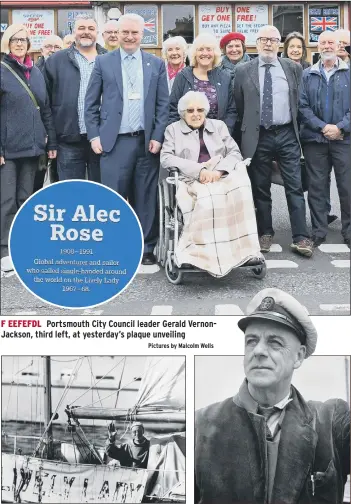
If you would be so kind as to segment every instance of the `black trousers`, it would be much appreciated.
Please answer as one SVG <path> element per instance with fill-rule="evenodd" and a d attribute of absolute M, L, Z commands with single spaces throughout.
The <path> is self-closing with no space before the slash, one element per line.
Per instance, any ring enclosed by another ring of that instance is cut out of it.
<path fill-rule="evenodd" d="M 101 167 L 101 183 L 116 191 L 131 204 L 137 215 L 142 227 L 144 239 L 144 252 L 152 252 L 156 244 L 158 236 L 157 197 L 157 189 L 159 173 L 159 155 L 155 155 L 150 153 L 145 154 L 145 142 L 144 135 L 137 136 L 119 135 L 113 148 L 110 152 L 102 154 L 100 163 Z"/>
<path fill-rule="evenodd" d="M 58 176 L 60 181 L 72 179 L 85 179 L 87 174 L 90 181 L 100 182 L 100 156 L 94 153 L 88 140 L 86 135 L 81 135 L 81 139 L 79 142 L 71 143 L 59 142 L 57 153 L 57 166 Z"/>
<path fill-rule="evenodd" d="M 32 157 L 30 158 L 25 158 L 9 160 L 5 160 L 5 164 L 0 167 L 0 184 L 1 204 L 0 221 L 1 243 L 1 258 L 8 255 L 8 242 L 11 225 L 16 213 L 20 207 L 33 192 L 34 180 L 38 165 L 39 157 Z"/>
<path fill-rule="evenodd" d="M 256 216 L 259 237 L 265 234 L 274 235 L 272 220 L 271 182 L 272 160 L 274 159 L 278 162 L 283 180 L 290 218 L 293 242 L 309 237 L 306 221 L 306 211 L 301 179 L 301 167 L 300 162 L 301 150 L 292 124 L 267 130 L 261 127 L 258 145 L 251 164 L 249 170 L 254 200 L 257 212 Z"/>
<path fill-rule="evenodd" d="M 327 235 L 328 227 L 327 217 L 329 212 L 328 206 L 328 202 L 330 187 L 330 173 L 333 167 L 339 196 L 341 213 L 342 232 L 343 238 L 350 238 L 350 220 L 351 186 L 350 145 L 331 141 L 327 143 L 308 143 L 303 147 L 306 166 L 308 185 L 308 201 L 311 217 L 313 236 L 323 238 Z"/>

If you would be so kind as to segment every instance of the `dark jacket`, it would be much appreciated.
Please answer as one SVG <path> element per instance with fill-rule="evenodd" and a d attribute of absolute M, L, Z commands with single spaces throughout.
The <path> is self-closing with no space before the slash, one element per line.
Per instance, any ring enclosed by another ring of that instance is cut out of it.
<path fill-rule="evenodd" d="M 276 504 L 342 504 L 344 488 L 350 469 L 350 413 L 347 403 L 339 399 L 332 399 L 325 402 L 305 401 L 298 391 L 292 386 L 292 401 L 286 406 L 285 415 L 282 423 L 278 457 L 271 503 Z M 267 504 L 267 487 L 266 424 L 263 416 L 247 410 L 241 406 L 239 395 L 201 410 L 196 414 L 195 448 L 196 502 L 203 504 Z M 312 487 L 312 474 L 315 481 L 314 493 Z"/>
<path fill-rule="evenodd" d="M 333 124 L 344 130 L 344 140 L 334 140 L 333 142 L 350 144 L 350 70 L 347 64 L 339 58 L 339 67 L 336 71 L 330 78 L 328 83 L 320 69 L 320 62 L 303 71 L 302 83 L 300 92 L 299 111 L 299 116 L 301 124 L 300 134 L 302 143 L 308 143 L 312 142 L 323 143 L 329 142 L 321 132 L 326 124 Z"/>
<path fill-rule="evenodd" d="M 42 56 L 40 56 L 37 61 L 36 64 L 37 68 L 44 74 L 45 66 L 45 58 Z"/>
<path fill-rule="evenodd" d="M 41 110 L 37 109 L 28 93 L 24 88 L 6 67 L 0 64 L 0 98 L 1 102 L 0 113 L 1 135 L 0 151 L 5 160 L 39 156 L 50 150 L 56 150 L 56 139 L 49 102 L 44 79 L 39 69 L 34 66 L 30 69 L 30 77 L 28 82 L 25 77 L 22 65 L 6 54 L 3 59 L 30 88 Z M 49 139 L 46 145 L 46 135 Z"/>
<path fill-rule="evenodd" d="M 79 67 L 75 58 L 75 43 L 71 47 L 57 52 L 50 56 L 45 63 L 45 75 L 58 141 L 72 143 L 80 141 L 80 133 L 77 106 L 80 86 L 80 74 Z M 108 52 L 98 44 L 96 46 L 98 54 L 103 54 Z"/>
<path fill-rule="evenodd" d="M 310 67 L 311 65 L 308 61 L 304 60 L 303 59 L 300 63 L 301 66 L 303 70 Z M 281 56 L 284 58 L 290 59 L 292 61 L 289 57 L 284 54 Z"/>
<path fill-rule="evenodd" d="M 218 67 L 208 72 L 209 82 L 216 87 L 218 103 L 218 115 L 217 119 L 224 121 L 228 127 L 230 134 L 233 131 L 237 116 L 233 96 L 231 80 L 231 76 L 229 72 Z M 176 76 L 170 97 L 170 111 L 168 124 L 178 121 L 180 118 L 178 112 L 178 105 L 179 99 L 189 91 L 194 90 L 194 76 L 192 67 L 186 67 Z"/>
<path fill-rule="evenodd" d="M 123 81 L 121 67 L 121 54 L 119 49 L 97 58 L 87 90 L 85 102 L 85 117 L 88 139 L 100 136 L 101 143 L 105 153 L 110 152 L 115 145 L 121 124 L 123 108 Z M 162 60 L 146 52 L 141 50 L 143 71 L 144 113 L 145 147 L 147 152 L 150 140 L 155 140 L 162 143 L 168 118 L 169 95 L 167 82 L 165 65 Z"/>
<path fill-rule="evenodd" d="M 234 85 L 234 79 L 237 67 L 242 64 L 251 61 L 250 57 L 246 52 L 241 60 L 240 60 L 235 64 L 231 62 L 229 58 L 225 55 L 223 56 L 220 67 L 226 70 L 231 74 L 233 87 Z"/>
<path fill-rule="evenodd" d="M 252 158 L 256 150 L 258 144 L 260 129 L 260 95 L 259 72 L 259 58 L 255 58 L 249 62 L 239 66 L 237 70 L 234 85 L 234 95 L 238 116 L 242 123 L 241 129 L 242 133 L 241 149 L 244 158 Z M 278 58 L 281 65 L 286 76 L 289 88 L 289 104 L 294 128 L 297 140 L 299 140 L 299 131 L 297 119 L 298 109 L 298 98 L 302 72 L 302 67 L 287 58 Z"/>

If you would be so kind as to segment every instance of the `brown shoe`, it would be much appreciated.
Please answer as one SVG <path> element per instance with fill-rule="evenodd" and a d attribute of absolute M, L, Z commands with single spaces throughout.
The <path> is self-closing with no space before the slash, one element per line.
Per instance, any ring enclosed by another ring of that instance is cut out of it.
<path fill-rule="evenodd" d="M 313 254 L 314 248 L 314 244 L 312 240 L 306 238 L 297 242 L 293 242 L 290 247 L 291 247 L 291 250 L 305 257 L 311 257 Z"/>
<path fill-rule="evenodd" d="M 269 252 L 273 241 L 273 236 L 271 235 L 261 235 L 263 236 L 259 237 L 260 248 L 261 252 L 265 252 L 263 253 Z"/>

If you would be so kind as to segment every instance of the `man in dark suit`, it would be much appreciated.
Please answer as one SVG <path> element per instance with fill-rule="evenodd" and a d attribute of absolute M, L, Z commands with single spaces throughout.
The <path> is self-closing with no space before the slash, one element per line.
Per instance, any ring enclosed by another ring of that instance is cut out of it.
<path fill-rule="evenodd" d="M 88 138 L 95 153 L 101 155 L 101 182 L 123 196 L 134 208 L 142 226 L 144 237 L 144 252 L 142 264 L 150 265 L 155 263 L 153 252 L 157 239 L 157 187 L 159 171 L 159 153 L 168 119 L 169 97 L 165 66 L 163 61 L 156 57 L 140 50 L 144 27 L 144 19 L 136 14 L 125 14 L 119 20 L 119 49 L 97 58 L 87 91 L 85 103 L 85 119 L 87 126 Z"/>
<path fill-rule="evenodd" d="M 272 221 L 271 176 L 273 158 L 279 163 L 284 184 L 291 224 L 293 240 L 291 247 L 293 251 L 306 257 L 311 257 L 313 253 L 313 243 L 310 239 L 306 224 L 305 203 L 302 186 L 300 159 L 301 153 L 297 120 L 298 104 L 298 89 L 301 79 L 302 67 L 288 59 L 277 57 L 280 40 L 280 32 L 274 26 L 265 26 L 260 29 L 257 35 L 257 46 L 259 57 L 238 67 L 234 87 L 234 95 L 238 114 L 241 121 L 242 140 L 241 149 L 244 158 L 252 158 L 252 162 L 249 170 L 257 214 L 257 221 L 261 252 L 269 252 L 274 236 Z"/>

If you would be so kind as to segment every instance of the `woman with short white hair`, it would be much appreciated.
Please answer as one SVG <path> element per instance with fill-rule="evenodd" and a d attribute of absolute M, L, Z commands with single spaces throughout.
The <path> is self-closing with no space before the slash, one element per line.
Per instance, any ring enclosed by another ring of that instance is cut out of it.
<path fill-rule="evenodd" d="M 231 134 L 236 120 L 236 113 L 230 74 L 225 70 L 219 67 L 221 60 L 221 53 L 218 41 L 212 34 L 206 33 L 202 33 L 196 37 L 189 53 L 190 62 L 190 66 L 183 69 L 176 77 L 172 89 L 170 100 L 170 109 L 169 124 L 179 120 L 178 107 L 179 99 L 190 90 L 199 91 L 205 93 L 208 99 L 210 106 L 208 117 L 212 119 L 218 119 L 225 122 Z"/>
<path fill-rule="evenodd" d="M 178 113 L 181 119 L 166 127 L 165 138 L 161 151 L 161 166 L 166 169 L 177 167 L 180 173 L 176 196 L 178 205 L 183 215 L 184 226 L 175 251 L 176 265 L 189 264 L 206 271 L 215 276 L 225 276 L 231 269 L 244 265 L 257 265 L 262 264 L 250 181 L 247 172 L 247 166 L 251 160 L 243 161 L 239 148 L 231 136 L 226 125 L 223 121 L 209 118 L 210 104 L 205 94 L 201 92 L 189 91 L 178 101 Z"/>
<path fill-rule="evenodd" d="M 166 67 L 169 92 L 171 92 L 172 86 L 174 82 L 176 75 L 184 68 L 187 51 L 187 44 L 184 38 L 180 36 L 172 37 L 167 39 L 163 42 L 162 51 L 162 55 L 166 62 Z"/>

